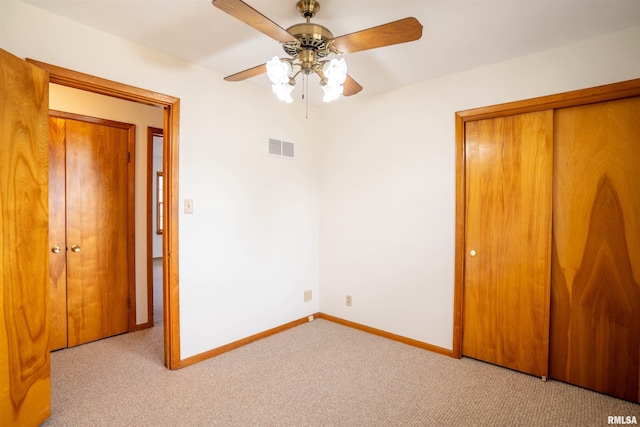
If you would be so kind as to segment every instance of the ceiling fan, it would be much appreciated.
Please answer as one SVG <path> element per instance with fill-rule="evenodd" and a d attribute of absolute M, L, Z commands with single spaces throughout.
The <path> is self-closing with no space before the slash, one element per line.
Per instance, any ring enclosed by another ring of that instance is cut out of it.
<path fill-rule="evenodd" d="M 310 22 L 321 6 L 316 0 L 298 0 L 296 8 L 306 21 L 284 29 L 241 0 L 211 0 L 214 6 L 281 43 L 284 50 L 289 57 L 283 58 L 276 57 L 264 64 L 224 77 L 225 81 L 241 81 L 262 74 L 266 72 L 272 83 L 272 87 L 278 98 L 286 102 L 292 102 L 291 93 L 295 86 L 295 78 L 301 73 L 305 76 L 316 73 L 320 78 L 320 85 L 324 92 L 323 101 L 327 102 L 337 99 L 340 95 L 349 96 L 357 94 L 363 87 L 347 74 L 346 64 L 343 58 L 337 59 L 326 59 L 330 54 L 339 55 L 346 54 L 418 40 L 422 35 L 422 26 L 416 18 L 410 17 L 335 38 L 326 27 Z"/>

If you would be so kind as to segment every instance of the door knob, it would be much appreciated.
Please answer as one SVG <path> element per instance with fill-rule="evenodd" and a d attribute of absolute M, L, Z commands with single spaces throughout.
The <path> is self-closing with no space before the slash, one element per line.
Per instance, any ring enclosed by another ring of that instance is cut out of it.
<path fill-rule="evenodd" d="M 74 252 L 80 252 L 80 248 L 81 249 L 79 245 L 75 244 L 73 246 L 72 244 L 71 251 Z"/>
<path fill-rule="evenodd" d="M 62 249 L 61 248 L 60 246 L 56 245 L 54 245 L 51 249 L 52 252 L 55 253 L 60 253 Z"/>
<path fill-rule="evenodd" d="M 469 255 L 472 257 L 476 256 L 476 251 L 472 249 L 471 251 L 470 249 Z"/>

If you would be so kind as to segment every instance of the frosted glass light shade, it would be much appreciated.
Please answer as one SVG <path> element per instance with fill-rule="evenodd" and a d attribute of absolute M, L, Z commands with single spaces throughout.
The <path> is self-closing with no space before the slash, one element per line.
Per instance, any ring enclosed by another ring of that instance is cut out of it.
<path fill-rule="evenodd" d="M 321 77 L 320 85 L 324 92 L 323 101 L 328 102 L 334 101 L 342 95 L 344 90 L 343 85 L 347 77 L 347 65 L 343 58 L 326 61 L 317 61 L 314 55 L 310 58 L 304 57 L 302 63 L 300 58 L 296 57 L 290 60 L 281 60 L 279 57 L 275 56 L 266 63 L 266 70 L 268 77 L 272 84 L 272 89 L 278 99 L 287 103 L 294 102 L 291 94 L 295 86 L 295 78 L 302 70 L 306 75 L 313 71 Z M 298 73 L 293 74 L 293 66 L 300 67 Z"/>
<path fill-rule="evenodd" d="M 328 83 L 320 88 L 324 89 L 323 90 L 324 94 L 322 101 L 325 102 L 330 102 L 338 99 L 343 92 L 343 85 L 337 85 Z"/>
<path fill-rule="evenodd" d="M 347 75 L 347 65 L 343 57 L 339 59 L 331 59 L 331 61 L 324 63 L 323 68 L 323 72 L 325 76 L 328 80 L 328 84 L 336 86 L 341 85 L 345 82 Z"/>
<path fill-rule="evenodd" d="M 293 98 L 292 98 L 291 94 L 295 87 L 296 86 L 290 85 L 287 80 L 287 83 L 277 84 L 279 85 L 273 84 L 272 89 L 274 93 L 275 93 L 279 100 L 289 103 L 293 102 Z"/>
<path fill-rule="evenodd" d="M 276 55 L 266 63 L 267 74 L 271 82 L 275 85 L 281 85 L 287 83 L 289 79 L 289 75 L 292 69 L 290 64 L 285 61 L 281 61 Z"/>

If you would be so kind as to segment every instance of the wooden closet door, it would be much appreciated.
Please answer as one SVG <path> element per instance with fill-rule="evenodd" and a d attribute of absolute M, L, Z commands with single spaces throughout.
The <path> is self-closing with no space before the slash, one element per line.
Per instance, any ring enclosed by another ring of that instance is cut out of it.
<path fill-rule="evenodd" d="M 546 378 L 548 371 L 548 337 L 551 229 L 553 112 L 544 111 L 465 123 L 466 154 L 466 216 L 463 324 L 462 351 L 463 355 Z"/>
<path fill-rule="evenodd" d="M 134 264 L 132 257 L 133 237 L 129 223 L 132 216 L 133 174 L 128 154 L 134 149 L 135 125 L 52 111 L 50 119 L 49 193 L 50 197 L 49 234 L 51 245 L 60 247 L 60 252 L 52 253 L 50 263 L 51 319 L 50 349 L 54 350 L 77 345 L 129 331 L 131 318 L 130 307 L 130 291 L 134 276 L 129 266 Z"/>
<path fill-rule="evenodd" d="M 550 375 L 554 378 L 635 402 L 639 402 L 640 311 L 640 97 L 556 110 L 555 117 L 554 216 L 552 282 Z"/>
<path fill-rule="evenodd" d="M 72 346 L 126 332 L 128 326 L 127 198 L 127 175 L 128 131 L 120 128 L 74 120 L 66 120 L 67 242 L 67 273 L 68 346 Z"/>

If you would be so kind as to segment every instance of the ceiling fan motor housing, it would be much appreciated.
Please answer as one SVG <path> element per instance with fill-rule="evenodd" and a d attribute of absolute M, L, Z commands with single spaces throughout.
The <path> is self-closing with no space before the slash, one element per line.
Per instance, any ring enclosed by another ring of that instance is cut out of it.
<path fill-rule="evenodd" d="M 328 41 L 334 38 L 331 32 L 326 28 L 320 25 L 309 23 L 302 23 L 291 26 L 287 30 L 290 34 L 294 36 L 297 40 L 293 42 L 287 42 L 282 44 L 284 51 L 289 55 L 293 57 L 297 56 L 302 50 L 312 50 L 316 52 L 317 56 L 322 58 L 333 52 L 329 49 Z"/>
<path fill-rule="evenodd" d="M 317 59 L 323 58 L 332 53 L 337 53 L 331 47 L 330 42 L 334 37 L 330 31 L 325 27 L 321 25 L 311 23 L 310 20 L 317 13 L 320 8 L 320 4 L 315 0 L 299 0 L 296 6 L 302 17 L 306 19 L 306 23 L 302 23 L 294 25 L 288 28 L 286 31 L 297 39 L 291 42 L 286 42 L 282 44 L 284 51 L 290 56 L 301 60 L 303 72 L 307 73 L 311 72 L 312 65 L 317 65 Z"/>

